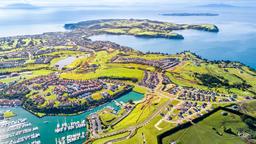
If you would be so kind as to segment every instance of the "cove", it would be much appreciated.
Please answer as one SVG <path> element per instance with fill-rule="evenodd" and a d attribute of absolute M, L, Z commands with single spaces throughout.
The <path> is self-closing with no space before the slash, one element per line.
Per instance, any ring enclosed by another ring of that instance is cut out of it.
<path fill-rule="evenodd" d="M 39 127 L 40 138 L 38 138 L 41 142 L 43 144 L 54 144 L 55 142 L 55 138 L 58 138 L 79 132 L 86 132 L 86 128 L 83 128 L 65 132 L 63 133 L 56 134 L 54 131 L 58 123 L 69 122 L 67 123 L 74 121 L 81 121 L 83 120 L 89 115 L 103 109 L 108 106 L 109 106 L 113 107 L 116 111 L 120 110 L 120 107 L 116 105 L 114 101 L 111 101 L 111 102 L 104 104 L 89 110 L 81 114 L 72 116 L 46 116 L 42 118 L 39 118 L 35 116 L 21 107 L 9 108 L 0 108 L 0 111 L 11 110 L 17 114 L 17 116 L 12 118 L 11 120 L 16 120 L 22 118 L 27 118 L 28 122 L 32 123 L 33 128 L 34 127 Z M 126 103 L 130 100 L 137 101 L 143 99 L 144 95 L 133 91 L 127 93 L 120 97 L 115 100 L 118 102 L 122 102 Z M 74 144 L 80 144 L 86 140 L 82 138 L 82 140 L 74 142 Z M 29 141 L 27 142 L 31 142 L 33 141 Z"/>
<path fill-rule="evenodd" d="M 237 61 L 242 63 L 255 69 L 256 67 L 256 63 L 255 58 L 256 52 L 255 50 L 256 48 L 253 42 L 253 39 L 256 39 L 256 34 L 245 35 L 241 36 L 233 35 L 232 37 L 226 35 L 225 32 L 216 33 L 212 33 L 192 30 L 185 30 L 177 32 L 181 34 L 186 38 L 183 40 L 176 40 L 160 38 L 144 38 L 127 35 L 115 35 L 107 34 L 97 35 L 89 37 L 93 41 L 99 40 L 104 41 L 111 41 L 121 45 L 130 47 L 143 52 L 157 52 L 164 53 L 173 54 L 185 51 L 189 51 L 193 52 L 202 57 L 211 60 L 226 60 Z"/>

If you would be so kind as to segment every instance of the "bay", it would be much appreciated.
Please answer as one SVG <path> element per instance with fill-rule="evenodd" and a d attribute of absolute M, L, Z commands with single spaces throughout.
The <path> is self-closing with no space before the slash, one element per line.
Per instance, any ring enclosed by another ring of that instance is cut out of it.
<path fill-rule="evenodd" d="M 85 120 L 87 116 L 91 114 L 101 110 L 108 106 L 113 107 L 116 111 L 120 111 L 120 107 L 116 105 L 114 101 L 111 101 L 111 102 L 101 105 L 85 112 L 81 114 L 72 116 L 47 116 L 40 118 L 32 114 L 24 109 L 20 107 L 10 108 L 1 108 L 0 106 L 0 112 L 3 111 L 10 110 L 17 114 L 17 116 L 10 119 L 9 121 L 14 120 L 16 120 L 22 118 L 27 118 L 27 121 L 31 123 L 33 127 L 37 127 L 39 128 L 40 138 L 38 138 L 42 143 L 43 144 L 49 143 L 51 144 L 55 143 L 55 138 L 61 138 L 61 137 L 80 132 L 87 132 L 86 128 L 77 129 L 57 134 L 54 131 L 58 123 L 62 123 L 66 122 L 68 123 L 72 122 Z M 137 101 L 142 100 L 144 96 L 143 94 L 137 93 L 132 91 L 116 99 L 117 102 L 122 102 L 126 103 L 130 100 Z M 79 144 L 85 141 L 85 139 L 81 139 L 81 140 L 75 142 L 74 144 Z M 5 133 L 2 135 L 4 135 L 9 133 Z M 1 140 L 0 138 L 0 142 L 1 144 Z"/>
<path fill-rule="evenodd" d="M 17 35 L 38 34 L 45 32 L 58 31 L 65 31 L 63 27 L 64 23 L 70 23 L 88 20 L 114 18 L 131 18 L 148 19 L 171 22 L 178 23 L 197 24 L 210 23 L 215 24 L 219 27 L 220 31 L 219 33 L 211 33 L 196 31 L 180 31 L 178 32 L 184 35 L 185 39 L 181 41 L 162 39 L 149 39 L 137 38 L 129 36 L 115 36 L 105 35 L 92 37 L 92 40 L 108 40 L 146 52 L 150 51 L 155 52 L 169 53 L 171 54 L 188 50 L 193 52 L 205 58 L 212 60 L 229 60 L 241 62 L 253 68 L 256 68 L 256 62 L 255 58 L 256 52 L 256 23 L 255 14 L 256 2 L 248 0 L 233 2 L 237 7 L 198 7 L 203 2 L 197 3 L 189 3 L 162 5 L 161 4 L 154 6 L 141 6 L 101 7 L 47 7 L 36 10 L 24 10 L 0 9 L 0 37 Z M 185 12 L 196 13 L 216 13 L 220 15 L 215 17 L 199 16 L 193 17 L 163 16 L 159 14 L 163 13 L 175 13 Z M 210 1 L 204 1 L 204 4 L 213 3 Z"/>

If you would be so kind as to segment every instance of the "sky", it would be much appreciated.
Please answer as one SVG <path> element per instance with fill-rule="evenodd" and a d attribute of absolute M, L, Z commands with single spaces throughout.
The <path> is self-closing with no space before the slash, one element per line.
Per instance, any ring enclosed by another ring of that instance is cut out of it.
<path fill-rule="evenodd" d="M 223 3 L 224 1 L 222 0 L 0 0 L 0 5 L 3 6 L 10 4 L 17 3 L 27 3 L 35 5 L 44 6 L 81 6 L 104 5 L 130 5 L 157 4 L 177 4 L 189 2 L 189 3 L 193 2 L 194 3 L 204 3 L 208 2 L 217 3 Z M 226 0 L 225 1 L 225 3 L 234 3 L 240 0 Z"/>

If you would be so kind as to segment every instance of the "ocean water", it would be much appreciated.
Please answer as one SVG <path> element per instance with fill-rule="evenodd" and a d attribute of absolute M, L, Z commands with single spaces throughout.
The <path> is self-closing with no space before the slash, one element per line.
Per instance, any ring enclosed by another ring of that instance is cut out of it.
<path fill-rule="evenodd" d="M 0 37 L 19 35 L 38 34 L 45 32 L 60 31 L 65 31 L 63 27 L 64 23 L 72 23 L 87 20 L 113 18 L 133 18 L 148 19 L 179 23 L 197 24 L 208 23 L 216 24 L 220 28 L 220 33 L 211 33 L 191 30 L 179 31 L 186 38 L 183 40 L 178 40 L 139 38 L 131 36 L 101 35 L 91 37 L 92 40 L 109 40 L 144 52 L 153 51 L 151 52 L 174 53 L 181 52 L 185 50 L 189 50 L 205 58 L 212 60 L 226 60 L 239 61 L 247 65 L 256 69 L 256 21 L 255 17 L 256 11 L 256 3 L 254 0 L 232 1 L 236 7 L 230 7 L 226 6 L 220 7 L 198 7 L 198 5 L 213 3 L 213 0 L 206 0 L 199 3 L 190 3 L 162 5 L 127 7 L 47 7 L 39 9 L 22 10 L 14 9 L 0 9 Z M 91 113 L 103 108 L 101 105 L 91 111 L 80 115 L 68 117 L 57 116 L 55 117 L 46 117 L 39 119 L 21 108 L 13 109 L 19 115 L 15 118 L 27 117 L 29 121 L 35 126 L 39 126 L 41 135 L 41 141 L 44 143 L 55 143 L 54 138 L 66 135 L 70 133 L 58 134 L 54 134 L 54 128 L 58 122 L 82 120 Z M 218 17 L 207 17 L 203 16 L 195 17 L 176 17 L 172 16 L 168 17 L 159 15 L 161 13 L 173 13 L 171 12 L 206 13 L 219 13 Z M 129 93 L 129 94 L 117 100 L 127 102 L 130 98 L 136 101 L 144 96 L 136 93 Z M 106 105 L 112 106 L 118 109 L 113 102 Z M 46 125 L 44 121 L 50 121 Z M 80 131 L 85 131 L 85 129 L 81 129 Z M 0 108 L 0 111 L 5 109 Z"/>
<path fill-rule="evenodd" d="M 61 124 L 65 122 L 69 123 L 72 122 L 85 120 L 87 116 L 100 110 L 108 106 L 113 107 L 116 111 L 120 110 L 120 107 L 116 105 L 114 101 L 110 102 L 94 108 L 83 113 L 78 115 L 72 116 L 46 116 L 42 118 L 39 118 L 35 116 L 29 112 L 20 107 L 12 108 L 1 108 L 0 106 L 0 111 L 11 110 L 17 114 L 17 116 L 10 119 L 12 120 L 16 120 L 22 118 L 27 118 L 28 122 L 32 123 L 32 127 L 37 127 L 39 128 L 40 138 L 37 139 L 40 140 L 42 144 L 54 144 L 55 142 L 55 138 L 61 138 L 61 137 L 80 132 L 87 132 L 86 128 L 77 129 L 57 134 L 54 131 L 58 123 Z M 117 102 L 122 102 L 126 103 L 130 100 L 137 101 L 143 99 L 144 95 L 132 91 L 116 99 Z M 73 143 L 75 144 L 79 144 L 83 143 L 86 139 L 82 139 L 80 140 Z M 27 134 L 23 134 L 19 136 L 25 136 L 29 134 Z M 7 133 L 0 133 L 3 135 L 9 134 Z M 0 142 L 1 144 L 1 140 L 0 138 Z M 29 141 L 27 142 L 31 142 L 33 141 Z"/>
<path fill-rule="evenodd" d="M 66 23 L 69 23 L 95 19 L 118 18 L 133 18 L 148 19 L 179 23 L 197 24 L 208 23 L 216 24 L 220 28 L 220 33 L 212 33 L 188 30 L 178 32 L 185 36 L 184 40 L 151 39 L 137 38 L 130 36 L 122 36 L 102 35 L 92 37 L 92 40 L 109 40 L 145 52 L 151 51 L 153 52 L 174 53 L 181 52 L 185 50 L 189 50 L 196 53 L 204 58 L 212 60 L 229 60 L 241 62 L 251 67 L 256 68 L 256 61 L 255 57 L 256 53 L 256 21 L 255 17 L 256 11 L 256 2 L 251 0 L 239 1 L 233 1 L 231 4 L 235 7 L 229 6 L 222 6 L 202 7 L 197 5 L 212 3 L 215 1 L 206 1 L 202 2 L 176 4 L 149 6 L 118 7 L 46 7 L 39 9 L 32 10 L 4 9 L 0 9 L 0 37 L 30 34 L 39 34 L 44 32 L 57 31 L 65 31 L 62 26 Z M 162 13 L 173 13 L 171 12 L 204 13 L 216 13 L 220 15 L 215 17 L 200 16 L 192 17 L 164 16 L 159 15 Z"/>

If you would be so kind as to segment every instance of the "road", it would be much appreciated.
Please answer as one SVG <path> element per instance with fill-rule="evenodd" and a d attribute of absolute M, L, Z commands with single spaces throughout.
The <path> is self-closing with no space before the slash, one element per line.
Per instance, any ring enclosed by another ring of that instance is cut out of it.
<path fill-rule="evenodd" d="M 158 75 L 160 81 L 156 88 L 147 95 L 156 95 L 161 97 L 168 98 L 169 100 L 165 102 L 165 103 L 158 107 L 157 108 L 149 117 L 142 122 L 124 129 L 119 130 L 114 132 L 108 133 L 97 137 L 93 137 L 96 139 L 105 138 L 103 137 L 108 137 L 119 134 L 127 132 L 129 132 L 129 134 L 130 135 L 119 138 L 111 140 L 105 143 L 108 143 L 115 142 L 130 138 L 134 134 L 137 129 L 142 127 L 149 123 L 150 121 L 158 115 L 159 115 L 161 111 L 169 105 L 171 101 L 175 99 L 175 96 L 171 97 L 169 93 L 169 95 L 161 90 L 163 87 L 162 81 L 163 79 L 161 74 L 159 72 Z"/>
<path fill-rule="evenodd" d="M 162 91 L 164 85 L 162 84 L 163 78 L 161 73 L 158 73 L 159 83 L 154 90 L 149 90 L 147 87 L 148 93 L 147 95 L 154 96 L 159 96 L 163 98 L 167 98 L 169 100 L 165 102 L 165 103 L 158 107 L 157 108 L 151 115 L 142 122 L 132 126 L 116 131 L 98 136 L 94 138 L 97 139 L 113 136 L 122 133 L 129 132 L 129 135 L 110 140 L 104 143 L 107 144 L 108 144 L 120 141 L 131 138 L 135 133 L 137 129 L 138 129 L 146 125 L 153 119 L 158 115 L 174 100 L 180 101 L 182 100 L 177 99 L 177 95 L 172 95 L 166 92 Z M 199 114 L 201 114 L 202 111 L 194 113 L 191 115 L 189 115 L 183 119 L 173 120 L 170 121 L 165 119 L 165 117 L 158 121 L 154 126 L 154 127 L 160 131 L 163 129 L 159 127 L 159 124 L 163 121 L 179 124 L 182 123 L 182 120 L 186 120 L 189 121 Z M 211 102 L 211 104 L 209 104 L 208 104 L 206 109 L 211 109 L 210 105 L 216 103 L 218 103 L 219 105 L 220 102 Z M 174 110 L 177 109 L 177 105 L 175 105 L 169 113 L 173 113 Z M 222 102 L 220 103 L 231 103 L 235 103 L 233 102 Z M 144 142 L 146 142 L 145 136 L 143 136 L 144 138 Z M 244 102 L 249 100 L 244 100 L 240 102 Z M 148 99 L 144 99 L 145 102 Z"/>

